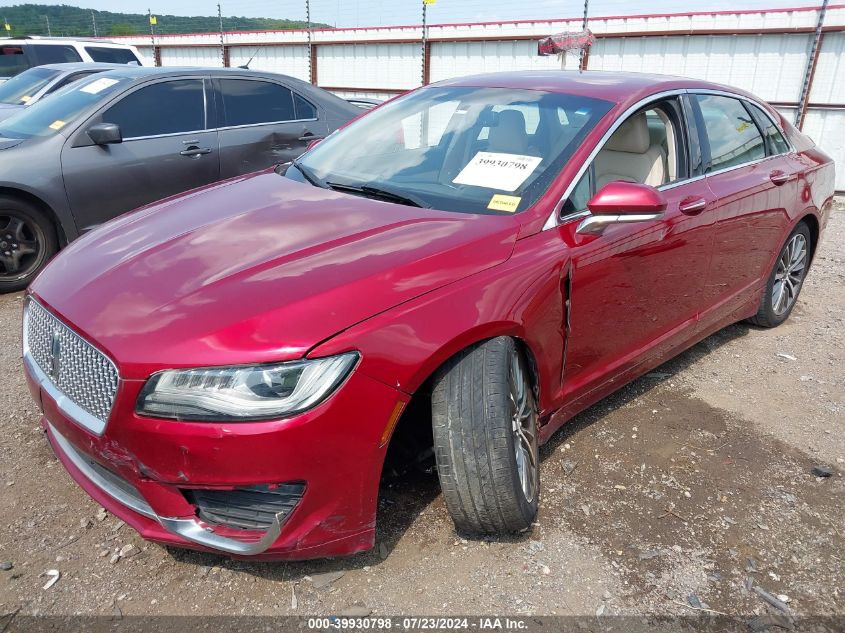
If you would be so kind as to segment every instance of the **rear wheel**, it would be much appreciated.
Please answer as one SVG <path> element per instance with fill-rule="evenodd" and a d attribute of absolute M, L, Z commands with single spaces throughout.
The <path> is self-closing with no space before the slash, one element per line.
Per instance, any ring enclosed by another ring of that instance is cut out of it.
<path fill-rule="evenodd" d="M 0 293 L 24 289 L 40 271 L 58 249 L 55 228 L 48 218 L 35 206 L 13 197 L 0 196 Z"/>
<path fill-rule="evenodd" d="M 529 528 L 537 513 L 539 494 L 539 460 L 537 436 L 537 415 L 532 384 L 525 357 L 511 337 L 498 337 L 465 350 L 446 364 L 435 377 L 432 399 L 432 416 L 435 453 L 440 481 L 447 507 L 458 529 L 465 532 L 479 534 L 504 534 L 518 532 Z"/>
<path fill-rule="evenodd" d="M 753 324 L 764 327 L 775 327 L 785 321 L 789 316 L 797 300 L 809 267 L 811 239 L 809 227 L 802 221 L 793 230 L 779 254 L 769 278 L 757 315 L 748 320 Z"/>

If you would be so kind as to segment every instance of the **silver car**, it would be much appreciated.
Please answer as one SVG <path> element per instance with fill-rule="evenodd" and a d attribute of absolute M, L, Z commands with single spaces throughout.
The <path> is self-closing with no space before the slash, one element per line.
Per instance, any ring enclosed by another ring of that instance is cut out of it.
<path fill-rule="evenodd" d="M 124 68 L 124 65 L 105 63 L 66 63 L 38 66 L 25 71 L 0 84 L 0 121 L 5 120 L 23 108 L 33 105 L 42 99 L 63 87 L 93 74 Z"/>
<path fill-rule="evenodd" d="M 0 292 L 23 289 L 59 248 L 86 231 L 122 213 L 157 200 L 201 186 L 289 162 L 305 151 L 306 147 L 362 113 L 360 109 L 308 83 L 287 76 L 239 69 L 123 67 L 80 80 L 0 123 Z"/>

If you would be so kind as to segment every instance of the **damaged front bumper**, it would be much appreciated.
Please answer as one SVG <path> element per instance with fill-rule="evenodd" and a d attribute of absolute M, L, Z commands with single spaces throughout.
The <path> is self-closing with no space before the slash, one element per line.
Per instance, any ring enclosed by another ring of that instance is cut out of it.
<path fill-rule="evenodd" d="M 316 409 L 287 420 L 223 424 L 150 419 L 138 416 L 133 407 L 144 381 L 122 380 L 112 413 L 101 436 L 94 434 L 73 420 L 32 375 L 28 374 L 29 388 L 45 414 L 42 423 L 55 453 L 77 483 L 110 512 L 137 530 L 144 538 L 168 545 L 262 560 L 304 559 L 346 555 L 372 548 L 375 537 L 375 519 L 380 475 L 386 449 L 381 439 L 397 403 L 408 399 L 404 394 L 355 371 L 344 386 Z M 261 493 L 277 504 L 259 502 L 257 511 L 240 503 L 244 496 Z M 221 507 L 230 497 L 233 507 Z"/>

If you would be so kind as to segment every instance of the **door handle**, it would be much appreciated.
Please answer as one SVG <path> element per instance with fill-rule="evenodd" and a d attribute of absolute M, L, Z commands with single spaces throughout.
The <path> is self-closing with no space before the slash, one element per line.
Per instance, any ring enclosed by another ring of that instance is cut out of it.
<path fill-rule="evenodd" d="M 702 212 L 707 207 L 707 201 L 702 198 L 690 198 L 682 201 L 679 205 L 679 211 L 687 215 L 696 215 Z"/>
<path fill-rule="evenodd" d="M 789 174 L 786 173 L 780 170 L 773 170 L 769 175 L 771 182 L 778 186 L 786 183 L 789 179 Z"/>
<path fill-rule="evenodd" d="M 321 140 L 325 137 L 315 135 L 313 134 L 306 134 L 302 136 L 297 140 L 304 142 L 309 142 L 315 140 Z"/>
<path fill-rule="evenodd" d="M 213 151 L 209 148 L 191 148 L 180 152 L 180 156 L 193 157 L 198 157 L 202 155 L 210 154 Z"/>

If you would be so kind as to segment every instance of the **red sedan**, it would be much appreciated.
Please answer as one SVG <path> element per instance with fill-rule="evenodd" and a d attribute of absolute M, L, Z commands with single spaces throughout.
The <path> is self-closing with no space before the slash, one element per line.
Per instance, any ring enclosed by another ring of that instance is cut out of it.
<path fill-rule="evenodd" d="M 440 82 L 384 104 L 324 141 L 292 164 L 199 189 L 132 212 L 78 240 L 56 258 L 30 288 L 24 315 L 24 359 L 31 392 L 44 411 L 43 424 L 53 448 L 74 479 L 97 501 L 150 539 L 171 545 L 270 559 L 334 556 L 368 549 L 374 544 L 379 483 L 388 450 L 409 435 L 432 447 L 446 505 L 461 532 L 496 534 L 525 530 L 536 517 L 540 492 L 538 446 L 576 413 L 722 327 L 743 319 L 767 328 L 781 324 L 792 311 L 832 208 L 833 161 L 768 105 L 736 89 L 696 81 L 645 75 L 556 71 L 488 75 Z"/>

